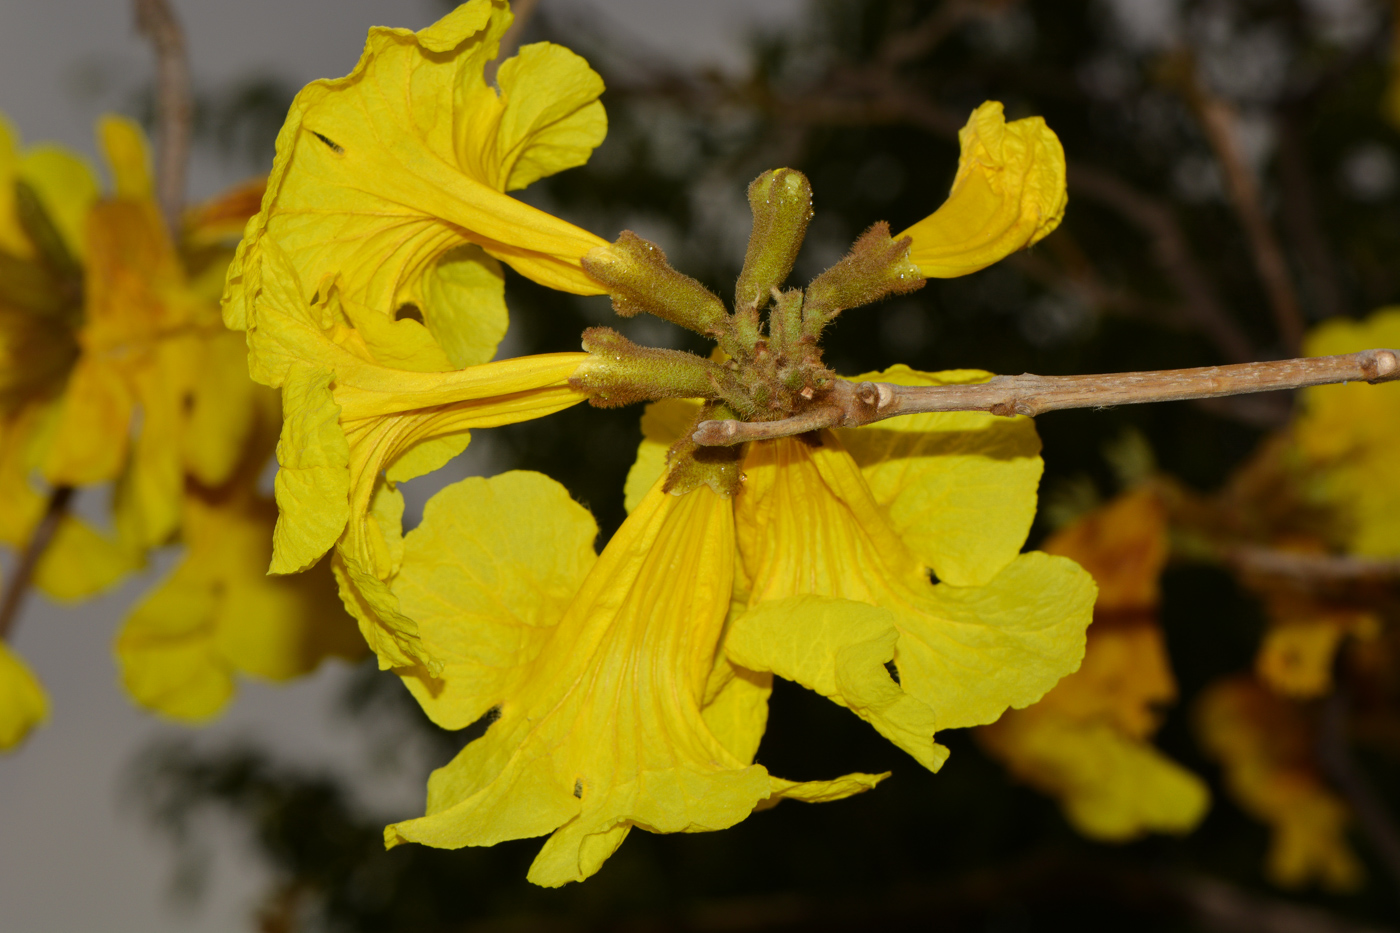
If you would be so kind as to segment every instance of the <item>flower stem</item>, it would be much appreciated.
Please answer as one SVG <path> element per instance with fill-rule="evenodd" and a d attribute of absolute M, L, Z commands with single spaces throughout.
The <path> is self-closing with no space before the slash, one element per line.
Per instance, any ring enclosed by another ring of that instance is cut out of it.
<path fill-rule="evenodd" d="M 0 603 L 0 640 L 4 640 L 13 626 L 32 579 L 34 570 L 66 513 L 74 490 L 69 486 L 59 486 L 52 491 L 43 516 L 31 535 L 27 544 L 19 554 Z"/>
<path fill-rule="evenodd" d="M 1400 351 L 1376 348 L 1351 354 L 1186 369 L 1078 376 L 996 376 L 983 383 L 961 385 L 911 386 L 841 380 L 813 407 L 790 418 L 766 422 L 706 421 L 699 424 L 692 440 L 705 446 L 726 446 L 753 440 L 773 439 L 828 427 L 857 427 L 896 416 L 931 412 L 986 411 L 1002 416 L 1025 415 L 1033 417 L 1049 411 L 1076 408 L 1105 408 L 1119 405 L 1208 398 L 1357 381 L 1376 383 L 1400 379 Z"/>
<path fill-rule="evenodd" d="M 171 235 L 178 238 L 181 228 L 187 166 L 192 133 L 193 111 L 189 59 L 183 30 L 168 0 L 134 0 L 138 28 L 153 44 L 157 60 L 156 94 L 158 141 L 155 170 L 158 199 Z"/>

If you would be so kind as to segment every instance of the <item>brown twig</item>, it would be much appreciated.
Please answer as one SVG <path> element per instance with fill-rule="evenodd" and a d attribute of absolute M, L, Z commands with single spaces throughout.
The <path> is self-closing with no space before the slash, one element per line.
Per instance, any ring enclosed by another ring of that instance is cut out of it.
<path fill-rule="evenodd" d="M 1038 415 L 1049 411 L 1219 397 L 1354 381 L 1385 382 L 1400 378 L 1400 350 L 1378 349 L 1342 355 L 1172 370 L 1073 376 L 994 376 L 985 383 L 935 386 L 901 386 L 887 383 L 836 381 L 826 396 L 810 409 L 786 419 L 765 422 L 701 421 L 691 438 L 699 445 L 728 446 L 748 441 L 779 438 L 827 427 L 857 427 L 900 415 L 954 411 L 986 411 L 998 415 Z"/>
<path fill-rule="evenodd" d="M 1254 546 L 1241 546 L 1230 549 L 1225 556 L 1226 561 L 1243 572 L 1256 576 L 1281 577 L 1300 582 L 1321 585 L 1368 582 L 1383 582 L 1400 580 L 1400 558 L 1373 558 L 1357 556 L 1293 552 Z"/>
<path fill-rule="evenodd" d="M 496 57 L 485 65 L 484 78 L 488 85 L 493 84 L 501 63 L 516 52 L 523 34 L 539 5 L 539 0 L 518 0 L 511 6 L 514 19 L 501 38 Z"/>
<path fill-rule="evenodd" d="M 178 237 L 180 230 L 192 129 L 193 111 L 189 59 L 183 30 L 168 0 L 134 0 L 138 28 L 151 42 L 156 53 L 157 71 L 156 89 L 158 141 L 156 160 L 156 175 L 158 199 L 171 234 Z"/>
<path fill-rule="evenodd" d="M 1264 285 L 1281 343 L 1288 353 L 1299 353 L 1306 326 L 1282 249 L 1265 213 L 1257 178 L 1240 148 L 1237 134 L 1238 116 L 1233 106 L 1211 93 L 1195 80 L 1193 69 L 1188 95 L 1194 104 L 1209 143 L 1222 168 L 1226 187 L 1232 204 L 1249 240 L 1256 269 Z"/>
<path fill-rule="evenodd" d="M 17 618 L 37 565 L 52 539 L 61 521 L 67 512 L 74 489 L 68 486 L 55 487 L 50 495 L 45 512 L 26 545 L 19 554 L 0 603 L 0 640 L 6 639 Z"/>

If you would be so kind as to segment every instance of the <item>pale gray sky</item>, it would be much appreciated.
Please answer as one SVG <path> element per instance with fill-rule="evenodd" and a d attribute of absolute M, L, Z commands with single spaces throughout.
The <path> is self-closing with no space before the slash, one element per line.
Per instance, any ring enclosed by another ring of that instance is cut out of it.
<path fill-rule="evenodd" d="M 251 929 L 250 914 L 264 879 L 235 832 L 226 827 L 218 835 L 214 882 L 203 905 L 191 912 L 176 910 L 166 898 L 172 867 L 169 848 L 121 804 L 119 781 L 135 752 L 160 735 L 192 733 L 138 713 L 116 686 L 109 642 L 127 606 L 171 564 L 168 554 L 150 573 L 101 599 L 74 609 L 31 599 L 13 642 L 45 682 L 53 702 L 53 720 L 17 752 L 0 758 L 0 924 L 9 933 L 229 933 Z M 28 142 L 54 140 L 91 154 L 93 120 L 104 108 L 125 103 L 149 75 L 150 52 L 134 33 L 128 0 L 0 0 L 0 107 Z M 210 86 L 262 71 L 299 85 L 317 77 L 342 75 L 354 66 L 370 24 L 422 27 L 442 10 L 434 0 L 173 0 L 187 27 L 197 85 Z M 290 687 L 245 686 L 227 717 L 198 736 L 209 743 L 248 734 L 300 762 L 360 772 L 359 789 L 377 805 L 409 814 L 422 803 L 421 774 L 371 775 L 361 738 L 329 714 L 348 672 L 334 664 Z M 743 63 L 740 38 L 751 23 L 777 23 L 795 15 L 803 0 L 542 0 L 572 10 L 591 9 L 674 61 L 734 68 Z M 206 196 L 236 179 L 233 167 L 201 154 L 192 171 L 191 196 Z"/>

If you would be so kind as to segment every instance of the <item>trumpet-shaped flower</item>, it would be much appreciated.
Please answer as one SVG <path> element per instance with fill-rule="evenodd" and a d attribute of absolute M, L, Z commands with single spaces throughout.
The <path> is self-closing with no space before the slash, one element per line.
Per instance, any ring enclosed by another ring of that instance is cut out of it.
<path fill-rule="evenodd" d="M 1160 598 L 1158 582 L 1167 557 L 1166 519 L 1161 501 L 1150 488 L 1139 488 L 1075 522 L 1046 542 L 1044 550 L 1074 559 L 1093 575 L 1099 593 L 1082 666 L 1030 708 L 1006 713 L 999 721 L 978 731 L 979 741 L 1021 780 L 1058 799 L 1070 824 L 1088 837 L 1120 842 L 1150 831 L 1182 833 L 1192 830 L 1204 815 L 1210 798 L 1203 782 L 1154 748 L 1149 739 L 1159 726 L 1159 707 L 1176 699 L 1176 686 L 1155 617 Z"/>
<path fill-rule="evenodd" d="M 500 261 L 547 286 L 588 295 L 602 290 L 579 269 L 581 256 L 604 242 L 590 233 L 506 195 L 544 176 L 584 163 L 606 133 L 601 80 L 576 54 L 549 42 L 529 45 L 499 67 L 496 90 L 482 76 L 512 18 L 505 0 L 471 0 L 423 31 L 372 28 L 358 67 L 345 78 L 312 82 L 297 95 L 277 143 L 277 152 L 262 211 L 253 219 L 230 273 L 225 315 L 231 327 L 252 326 L 265 242 L 276 241 L 292 260 L 306 289 L 319 289 L 324 276 L 339 276 L 344 296 L 390 319 L 405 304 L 413 304 L 456 368 L 489 360 L 506 328 Z"/>
<path fill-rule="evenodd" d="M 1303 390 L 1304 413 L 1295 426 L 1295 435 L 1302 452 L 1321 471 L 1317 490 L 1322 499 L 1340 510 L 1347 525 L 1347 549 L 1364 556 L 1400 556 L 1400 441 L 1392 427 L 1400 417 L 1400 384 L 1319 386 Z M 1400 307 L 1379 310 L 1364 322 L 1334 320 L 1319 326 L 1308 335 L 1304 349 L 1309 356 L 1339 354 L 1400 344 Z"/>
<path fill-rule="evenodd" d="M 884 776 L 853 774 L 831 781 L 797 783 L 774 778 L 752 760 L 755 742 L 733 727 L 733 670 L 714 667 L 714 657 L 729 610 L 736 555 L 733 505 L 704 486 L 675 497 L 657 482 L 596 560 L 591 545 L 597 527 L 558 484 L 537 474 L 509 473 L 490 480 L 465 480 L 431 500 L 422 524 L 406 537 L 404 568 L 394 588 L 444 662 L 442 676 L 410 675 L 406 682 L 437 722 L 458 728 L 493 710 L 492 726 L 430 780 L 426 816 L 387 828 L 389 844 L 411 841 L 452 848 L 552 833 L 530 870 L 531 881 L 553 887 L 595 873 L 635 826 L 655 832 L 698 832 L 725 828 L 780 798 L 827 799 L 868 789 Z M 882 666 L 893 646 L 887 644 L 848 666 L 862 678 L 882 678 L 890 693 L 901 694 Z M 924 710 L 921 739 L 928 757 L 935 755 L 931 716 Z"/>
<path fill-rule="evenodd" d="M 586 396 L 569 386 L 567 381 L 586 354 L 555 354 L 454 368 L 424 326 L 413 319 L 388 320 L 340 293 L 339 280 L 327 280 L 315 304 L 305 300 L 295 266 L 275 242 L 264 243 L 266 279 L 258 291 L 256 324 L 249 329 L 250 364 L 255 379 L 282 389 L 284 421 L 278 447 L 276 494 L 279 510 L 270 570 L 278 574 L 308 569 L 330 548 L 337 545 L 333 563 L 346 605 L 360 621 L 363 634 L 386 668 L 429 662 L 420 645 L 415 622 L 400 611 L 388 583 L 398 571 L 402 554 L 402 498 L 395 484 L 435 469 L 466 448 L 472 430 L 543 416 L 583 401 Z"/>

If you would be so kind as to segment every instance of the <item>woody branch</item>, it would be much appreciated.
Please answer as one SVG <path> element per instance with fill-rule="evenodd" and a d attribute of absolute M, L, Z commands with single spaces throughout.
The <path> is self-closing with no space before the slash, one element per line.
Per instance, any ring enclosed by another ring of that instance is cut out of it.
<path fill-rule="evenodd" d="M 857 427 L 897 416 L 931 412 L 984 411 L 1003 416 L 1021 415 L 1036 416 L 1049 411 L 1076 408 L 1105 408 L 1119 405 L 1210 398 L 1356 381 L 1376 383 L 1400 379 L 1400 350 L 1374 349 L 1350 354 L 1186 369 L 1076 376 L 998 375 L 983 383 L 939 386 L 903 386 L 886 383 L 837 381 L 829 393 L 811 408 L 786 419 L 765 422 L 701 421 L 692 437 L 698 445 L 727 446 L 748 441 L 780 438 L 827 427 Z"/>
<path fill-rule="evenodd" d="M 135 0 L 135 10 L 138 29 L 151 41 L 157 60 L 156 95 L 157 133 L 156 174 L 158 199 L 168 227 L 174 236 L 179 234 L 183 205 L 187 165 L 192 133 L 193 108 L 188 54 L 183 31 L 168 0 Z"/>

